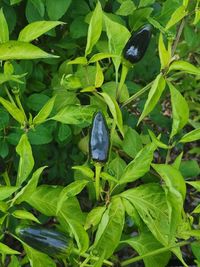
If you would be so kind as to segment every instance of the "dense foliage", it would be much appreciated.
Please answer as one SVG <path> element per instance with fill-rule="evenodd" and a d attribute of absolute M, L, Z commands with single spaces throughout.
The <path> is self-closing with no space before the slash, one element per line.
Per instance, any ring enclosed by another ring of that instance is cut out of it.
<path fill-rule="evenodd" d="M 199 100 L 200 86 L 200 40 L 199 36 L 200 22 L 200 0 L 140 0 L 55 0 L 2 0 L 0 14 L 0 177 L 0 213 L 1 237 L 0 248 L 1 258 L 0 265 L 12 267 L 25 266 L 39 267 L 72 266 L 135 266 L 156 267 L 173 266 L 174 261 L 181 266 L 200 265 L 200 206 L 199 202 L 200 180 L 198 182 L 200 150 L 197 142 L 200 138 L 200 104 Z M 133 43 L 136 52 L 141 51 L 141 55 L 130 61 L 125 51 Z M 144 38 L 135 33 L 145 25 L 149 34 Z M 91 149 L 99 148 L 90 157 Z M 105 144 L 106 151 L 102 151 L 102 144 Z M 133 33 L 138 39 L 130 39 Z M 140 51 L 138 41 L 143 45 Z M 65 256 L 65 236 L 67 241 Z M 98 144 L 91 138 L 96 138 Z"/>

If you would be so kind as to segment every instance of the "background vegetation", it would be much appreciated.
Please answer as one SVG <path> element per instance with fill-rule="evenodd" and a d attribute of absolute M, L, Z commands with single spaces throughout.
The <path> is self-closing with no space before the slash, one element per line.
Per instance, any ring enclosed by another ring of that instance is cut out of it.
<path fill-rule="evenodd" d="M 164 1 L 148 0 L 102 0 L 98 2 L 93 0 L 2 0 L 0 15 L 0 160 L 1 182 L 0 190 L 1 266 L 15 267 L 20 266 L 131 266 L 160 267 L 177 265 L 184 266 L 200 266 L 199 192 L 200 190 L 199 173 L 200 148 L 198 144 L 200 137 L 200 104 L 199 100 L 200 86 L 200 70 L 198 66 L 200 61 L 200 19 L 199 0 L 168 0 Z M 37 225 L 41 224 L 47 228 L 58 229 L 71 237 L 78 252 L 58 259 L 38 251 L 17 239 L 15 232 L 16 225 L 25 223 Z M 95 181 L 97 174 L 98 164 L 90 160 L 88 148 L 89 135 L 93 114 L 99 110 L 104 113 L 110 133 L 111 148 L 108 162 L 102 167 L 100 176 L 101 197 L 98 202 L 95 197 Z M 121 53 L 132 32 L 148 22 L 154 27 L 151 42 L 143 59 L 129 69 L 126 77 L 126 67 Z"/>

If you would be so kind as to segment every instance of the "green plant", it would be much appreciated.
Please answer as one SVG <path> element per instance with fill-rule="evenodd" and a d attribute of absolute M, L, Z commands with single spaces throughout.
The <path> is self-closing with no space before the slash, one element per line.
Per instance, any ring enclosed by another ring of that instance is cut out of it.
<path fill-rule="evenodd" d="M 198 250 L 200 246 L 199 205 L 199 173 L 197 141 L 200 139 L 198 94 L 200 70 L 197 66 L 199 49 L 199 1 L 174 0 L 158 1 L 153 0 L 135 1 L 68 1 L 58 0 L 56 6 L 53 0 L 39 1 L 10 1 L 4 0 L 0 14 L 0 58 L 2 62 L 0 73 L 0 118 L 0 155 L 3 159 L 0 190 L 1 234 L 0 252 L 2 266 L 82 266 L 124 266 L 143 261 L 145 267 L 165 267 L 171 260 L 178 259 L 182 266 L 188 266 L 187 259 L 182 254 L 183 245 L 188 255 L 199 265 L 200 261 Z M 58 258 L 39 248 L 33 249 L 30 243 L 25 244 L 23 238 L 15 237 L 15 230 L 19 224 L 28 224 L 31 229 L 39 229 L 39 224 L 61 231 L 64 239 L 70 237 L 74 244 L 75 252 L 64 255 Z M 146 23 L 150 23 L 153 27 L 151 40 L 143 58 L 133 66 L 128 65 L 123 56 L 123 51 L 131 35 Z M 92 124 L 96 121 L 98 115 L 101 119 L 102 131 L 106 130 L 106 155 L 99 163 L 95 155 L 91 161 L 90 152 Z M 14 18 L 23 12 L 24 16 L 19 21 Z M 14 20 L 8 19 L 10 13 Z"/>

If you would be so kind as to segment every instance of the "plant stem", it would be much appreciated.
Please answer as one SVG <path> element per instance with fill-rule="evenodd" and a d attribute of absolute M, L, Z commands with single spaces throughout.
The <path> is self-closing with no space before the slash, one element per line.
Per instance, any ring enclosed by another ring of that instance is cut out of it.
<path fill-rule="evenodd" d="M 117 99 L 119 100 L 121 95 L 121 91 L 126 79 L 127 74 L 129 69 L 127 65 L 123 64 L 122 65 L 122 70 L 120 80 L 120 82 L 117 88 L 116 95 L 116 99 Z"/>
<path fill-rule="evenodd" d="M 101 163 L 97 163 L 99 162 L 95 163 L 95 186 L 96 196 L 96 200 L 98 201 L 100 197 L 100 175 L 102 166 Z"/>
<path fill-rule="evenodd" d="M 95 261 L 99 261 L 99 257 L 91 255 L 87 253 L 80 253 L 80 252 L 79 250 L 74 248 L 73 251 L 74 254 L 79 255 L 87 259 L 88 258 L 90 257 L 90 259 Z M 107 260 L 103 260 L 103 263 L 109 266 L 113 266 L 115 265 L 111 262 Z"/>
<path fill-rule="evenodd" d="M 133 101 L 143 94 L 147 91 L 149 90 L 152 85 L 154 81 L 151 82 L 141 89 L 136 93 L 133 95 L 127 100 L 123 103 L 122 107 L 126 106 L 127 105 L 131 102 Z"/>
<path fill-rule="evenodd" d="M 10 184 L 11 186 L 10 181 L 7 171 L 5 171 L 2 175 L 5 182 L 7 186 L 10 186 Z"/>
<path fill-rule="evenodd" d="M 172 58 L 174 54 L 176 49 L 182 33 L 185 23 L 185 18 L 183 18 L 181 22 L 176 36 L 172 49 Z"/>
<path fill-rule="evenodd" d="M 191 243 L 190 241 L 184 241 L 180 242 L 171 246 L 161 248 L 145 254 L 140 256 L 137 256 L 133 258 L 126 260 L 121 263 L 121 266 L 126 266 L 132 263 L 142 260 L 147 257 L 154 256 L 162 253 L 177 247 L 179 247 L 187 245 Z"/>
<path fill-rule="evenodd" d="M 4 85 L 4 88 L 9 99 L 11 103 L 15 106 L 16 106 L 16 104 L 13 99 L 13 98 L 10 93 L 7 87 Z"/>

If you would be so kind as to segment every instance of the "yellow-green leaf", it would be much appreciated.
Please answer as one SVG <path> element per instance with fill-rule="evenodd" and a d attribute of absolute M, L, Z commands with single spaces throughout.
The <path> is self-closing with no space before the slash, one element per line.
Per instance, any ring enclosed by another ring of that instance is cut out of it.
<path fill-rule="evenodd" d="M 172 112 L 173 121 L 171 134 L 170 136 L 171 138 L 175 135 L 187 124 L 189 117 L 189 110 L 188 105 L 185 99 L 181 94 L 173 85 L 171 82 L 168 82 L 168 84 L 170 91 L 171 96 Z"/>
<path fill-rule="evenodd" d="M 9 41 L 9 32 L 8 25 L 5 18 L 3 11 L 3 10 L 1 7 L 0 14 L 0 43 L 4 43 L 8 41 Z"/>
<path fill-rule="evenodd" d="M 171 56 L 171 51 L 167 50 L 164 43 L 163 39 L 163 35 L 164 34 L 160 33 L 159 38 L 159 44 L 158 49 L 159 47 L 159 54 L 161 65 L 161 69 L 164 69 L 168 67 L 170 62 Z"/>
<path fill-rule="evenodd" d="M 57 21 L 36 21 L 29 24 L 22 29 L 19 34 L 18 40 L 21 41 L 26 42 L 30 42 L 33 40 L 37 38 L 43 34 L 47 32 L 58 25 L 63 24 L 63 22 Z"/>
<path fill-rule="evenodd" d="M 59 57 L 48 53 L 47 53 L 36 46 L 32 44 L 26 42 L 16 41 L 9 41 L 2 44 L 0 44 L 0 60 L 7 60 L 14 59 L 18 60 L 23 59 L 29 59 L 48 58 L 55 58 Z"/>
<path fill-rule="evenodd" d="M 21 124 L 24 124 L 25 120 L 25 117 L 23 112 L 15 105 L 1 97 L 0 98 L 0 102 L 13 118 Z"/>
<path fill-rule="evenodd" d="M 29 175 L 32 170 L 34 165 L 34 161 L 32 153 L 31 145 L 30 144 L 27 137 L 27 134 L 23 134 L 16 148 L 16 151 L 20 157 L 18 168 L 17 180 L 16 185 L 19 186 L 27 179 Z"/>
<path fill-rule="evenodd" d="M 95 9 L 92 15 L 89 26 L 88 31 L 87 39 L 87 43 L 85 51 L 85 56 L 86 56 L 91 53 L 93 46 L 95 45 L 99 38 L 101 34 L 102 28 L 102 20 L 103 14 L 100 2 L 98 1 Z"/>
<path fill-rule="evenodd" d="M 147 101 L 146 102 L 142 113 L 138 121 L 138 125 L 142 120 L 145 116 L 146 116 L 153 110 L 160 98 L 162 93 L 165 88 L 166 82 L 162 75 L 163 74 L 159 74 L 154 81 L 148 95 Z"/>
<path fill-rule="evenodd" d="M 95 83 L 95 87 L 98 88 L 102 86 L 104 79 L 104 77 L 102 69 L 99 63 L 97 61 L 96 64 L 96 70 Z"/>

